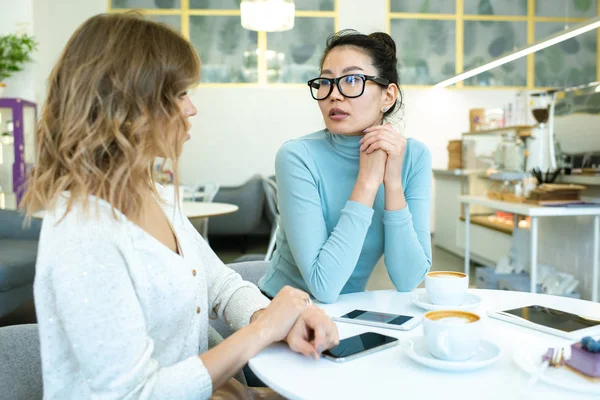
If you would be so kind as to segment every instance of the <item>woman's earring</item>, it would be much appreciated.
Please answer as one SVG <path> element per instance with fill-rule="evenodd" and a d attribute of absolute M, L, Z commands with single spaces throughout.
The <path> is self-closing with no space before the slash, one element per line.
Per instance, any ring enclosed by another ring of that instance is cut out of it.
<path fill-rule="evenodd" d="M 383 112 L 385 112 L 389 109 L 386 107 L 385 107 L 383 108 Z"/>

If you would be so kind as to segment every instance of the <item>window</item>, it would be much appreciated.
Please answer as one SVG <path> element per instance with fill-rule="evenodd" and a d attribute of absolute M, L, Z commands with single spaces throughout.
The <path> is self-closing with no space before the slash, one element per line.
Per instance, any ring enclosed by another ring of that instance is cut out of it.
<path fill-rule="evenodd" d="M 271 84 L 304 83 L 309 79 L 318 75 L 320 57 L 325 46 L 326 38 L 337 30 L 337 0 L 296 0 L 295 26 L 291 31 L 273 33 L 250 31 L 242 28 L 240 18 L 240 0 L 109 0 L 108 12 L 122 12 L 135 8 L 152 20 L 166 24 L 183 34 L 193 45 L 201 58 L 202 64 L 201 84 Z"/>
<path fill-rule="evenodd" d="M 600 14 L 597 0 L 389 0 L 389 32 L 397 44 L 401 82 L 405 85 L 432 85 L 457 74 L 488 62 L 504 53 L 531 43 Z M 595 30 L 457 83 L 456 87 L 515 87 L 532 89 L 536 87 L 567 87 L 600 80 L 598 45 L 599 30 Z"/>

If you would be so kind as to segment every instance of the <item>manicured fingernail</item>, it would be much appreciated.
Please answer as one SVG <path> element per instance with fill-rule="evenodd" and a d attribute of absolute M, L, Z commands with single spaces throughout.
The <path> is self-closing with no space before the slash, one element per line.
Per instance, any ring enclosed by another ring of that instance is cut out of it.
<path fill-rule="evenodd" d="M 317 348 L 318 353 L 321 354 L 323 350 L 323 346 L 322 345 L 318 345 Z"/>
<path fill-rule="evenodd" d="M 313 356 L 314 360 L 318 360 L 319 356 L 317 353 L 313 353 Z"/>
<path fill-rule="evenodd" d="M 364 150 L 364 146 L 361 146 L 360 149 L 360 151 L 363 151 Z"/>

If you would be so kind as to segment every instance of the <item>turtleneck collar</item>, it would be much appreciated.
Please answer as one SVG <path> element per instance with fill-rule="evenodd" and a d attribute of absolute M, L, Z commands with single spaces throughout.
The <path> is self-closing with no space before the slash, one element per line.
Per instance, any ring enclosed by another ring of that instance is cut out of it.
<path fill-rule="evenodd" d="M 348 157 L 352 158 L 359 159 L 360 155 L 360 145 L 359 141 L 362 139 L 363 135 L 349 136 L 351 135 L 334 134 L 327 130 L 325 130 L 325 135 L 327 139 L 334 149 L 341 154 Z"/>

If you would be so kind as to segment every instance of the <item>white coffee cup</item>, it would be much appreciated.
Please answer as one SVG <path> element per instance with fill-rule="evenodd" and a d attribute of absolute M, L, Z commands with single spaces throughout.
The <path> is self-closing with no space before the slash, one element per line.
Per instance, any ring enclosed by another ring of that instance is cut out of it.
<path fill-rule="evenodd" d="M 425 279 L 425 287 L 430 303 L 436 305 L 453 306 L 457 306 L 461 305 L 465 294 L 468 288 L 468 275 L 460 272 L 448 271 L 436 271 L 427 273 Z"/>
<path fill-rule="evenodd" d="M 482 321 L 478 315 L 470 312 L 450 310 L 428 311 L 423 318 L 423 325 L 424 333 L 430 353 L 435 357 L 439 359 L 453 361 L 462 361 L 467 360 L 473 356 L 479 347 L 483 333 L 483 325 Z"/>

